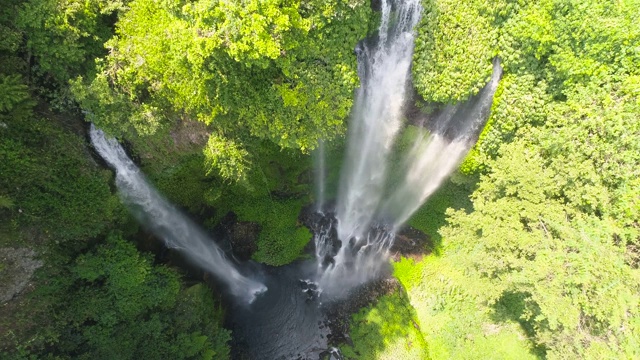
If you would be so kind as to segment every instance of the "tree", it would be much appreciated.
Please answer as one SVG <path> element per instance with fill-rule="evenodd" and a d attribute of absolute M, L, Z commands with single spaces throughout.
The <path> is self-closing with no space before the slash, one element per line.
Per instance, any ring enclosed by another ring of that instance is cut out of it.
<path fill-rule="evenodd" d="M 496 15 L 497 44 L 496 53 L 502 60 L 504 76 L 495 97 L 491 116 L 472 154 L 480 180 L 472 197 L 473 211 L 449 211 L 448 225 L 440 229 L 445 246 L 443 263 L 457 265 L 469 284 L 480 284 L 470 292 L 480 308 L 492 310 L 497 319 L 519 321 L 537 347 L 550 358 L 634 358 L 639 356 L 640 295 L 638 261 L 638 245 L 640 241 L 640 191 L 638 185 L 640 127 L 637 120 L 640 109 L 638 85 L 640 58 L 632 46 L 640 40 L 636 1 L 609 2 L 548 0 L 528 3 L 508 0 Z M 450 84 L 440 79 L 431 88 L 434 94 Z M 416 62 L 425 55 L 416 47 Z M 460 53 L 471 53 L 472 47 L 468 44 Z M 452 17 L 462 10 L 449 10 Z"/>
<path fill-rule="evenodd" d="M 22 3 L 17 13 L 16 25 L 27 37 L 26 47 L 30 54 L 37 58 L 36 74 L 50 76 L 62 85 L 66 85 L 68 80 L 82 74 L 91 73 L 94 66 L 94 59 L 105 54 L 102 44 L 112 35 L 113 13 L 124 7 L 127 0 L 93 0 L 87 1 L 29 0 Z"/>
<path fill-rule="evenodd" d="M 18 104 L 28 99 L 29 95 L 27 86 L 23 82 L 19 74 L 7 75 L 0 75 L 0 112 L 9 112 Z"/>
<path fill-rule="evenodd" d="M 237 4 L 223 1 L 161 2 L 138 0 L 132 2 L 117 24 L 117 36 L 108 42 L 109 56 L 99 65 L 100 73 L 94 78 L 86 78 L 87 86 L 80 79 L 74 84 L 75 94 L 93 122 L 115 134 L 151 134 L 184 116 L 202 121 L 209 125 L 214 136 L 210 143 L 234 143 L 235 155 L 251 152 L 244 145 L 252 138 L 271 140 L 284 148 L 295 148 L 306 151 L 315 147 L 319 139 L 340 136 L 344 130 L 343 122 L 351 109 L 353 90 L 357 86 L 356 61 L 353 51 L 355 44 L 367 34 L 370 15 L 368 3 L 362 0 L 340 1 L 244 1 Z M 228 164 L 241 165 L 236 173 L 221 166 L 223 176 L 229 179 L 238 178 L 243 162 L 234 160 Z M 221 152 L 207 152 L 213 164 L 224 164 Z"/>
<path fill-rule="evenodd" d="M 494 25 L 497 15 L 495 11 L 501 6 L 481 0 L 467 1 L 463 7 L 456 2 L 448 0 L 427 0 L 422 2 L 424 9 L 421 21 L 417 28 L 417 35 L 412 70 L 414 87 L 425 101 L 440 103 L 455 103 L 476 94 L 486 84 L 492 73 L 492 59 L 495 55 L 498 30 Z"/>
<path fill-rule="evenodd" d="M 86 149 L 82 138 L 68 130 L 63 129 L 58 123 L 34 114 L 33 107 L 35 102 L 28 93 L 25 85 L 19 83 L 17 75 L 6 77 L 0 75 L 0 80 L 5 80 L 0 85 L 14 90 L 3 94 L 2 102 L 8 111 L 0 111 L 0 196 L 10 199 L 13 205 L 11 210 L 2 213 L 3 223 L 31 233 L 30 238 L 40 235 L 47 239 L 53 238 L 57 241 L 82 240 L 93 237 L 101 233 L 113 218 L 119 206 L 118 199 L 112 194 L 108 183 L 111 176 L 108 172 L 102 171 L 87 157 Z"/>
<path fill-rule="evenodd" d="M 221 315 L 213 301 L 211 292 L 201 284 L 182 289 L 178 273 L 163 265 L 154 265 L 150 255 L 139 253 L 133 244 L 123 240 L 120 236 L 111 234 L 104 243 L 67 265 L 51 268 L 44 284 L 37 291 L 37 302 L 41 309 L 35 315 L 46 316 L 47 320 L 32 338 L 36 340 L 22 345 L 33 355 L 46 355 L 53 358 L 104 359 L 225 359 L 230 355 L 226 342 L 230 339 L 229 332 L 220 326 Z"/>

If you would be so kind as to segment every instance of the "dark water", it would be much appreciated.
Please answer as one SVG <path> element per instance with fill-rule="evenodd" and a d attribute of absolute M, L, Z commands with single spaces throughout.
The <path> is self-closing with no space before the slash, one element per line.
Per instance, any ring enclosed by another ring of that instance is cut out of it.
<path fill-rule="evenodd" d="M 321 308 L 321 304 L 313 285 L 306 282 L 311 276 L 315 268 L 315 261 L 296 263 L 282 267 L 264 267 L 262 280 L 269 290 L 261 295 L 250 305 L 234 304 L 229 307 L 226 327 L 233 331 L 232 354 L 233 359 L 277 360 L 282 359 L 308 359 L 331 358 L 328 342 L 329 329 L 326 325 L 327 320 Z"/>
<path fill-rule="evenodd" d="M 142 231 L 137 236 L 139 249 L 156 253 L 156 261 L 180 268 L 188 282 L 196 283 L 204 280 L 213 291 L 221 296 L 226 309 L 225 328 L 232 331 L 231 347 L 232 351 L 232 359 L 244 360 L 319 359 L 333 360 L 342 359 L 341 355 L 328 344 L 331 332 L 328 326 L 327 305 L 335 304 L 336 299 L 323 301 L 311 280 L 316 274 L 317 264 L 315 259 L 297 262 L 281 267 L 272 267 L 250 261 L 234 263 L 241 273 L 265 284 L 268 290 L 260 295 L 250 304 L 230 294 L 224 283 L 211 274 L 194 265 L 183 253 L 166 247 L 161 240 L 156 238 L 153 234 Z M 232 248 L 224 240 L 224 236 L 218 236 L 220 248 L 226 250 L 228 258 L 233 259 Z"/>

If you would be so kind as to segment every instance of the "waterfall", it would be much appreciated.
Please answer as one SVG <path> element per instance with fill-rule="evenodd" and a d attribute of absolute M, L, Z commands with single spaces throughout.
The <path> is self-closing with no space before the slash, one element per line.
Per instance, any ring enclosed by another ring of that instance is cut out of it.
<path fill-rule="evenodd" d="M 371 230 L 377 210 L 382 200 L 386 180 L 387 160 L 396 136 L 402 125 L 402 112 L 408 86 L 415 36 L 413 29 L 419 20 L 421 11 L 420 0 L 393 1 L 383 0 L 381 4 L 381 19 L 375 44 L 362 43 L 356 48 L 359 75 L 361 82 L 355 101 L 349 128 L 347 149 L 341 173 L 339 193 L 335 213 L 338 222 L 328 222 L 326 226 L 336 226 L 336 231 L 324 229 L 315 235 L 316 251 L 320 266 L 320 283 L 324 290 L 343 289 L 365 281 L 385 263 L 381 260 L 392 243 L 394 235 L 379 225 Z M 337 239 L 327 239 L 328 234 L 337 233 Z"/>
<path fill-rule="evenodd" d="M 408 0 L 393 5 L 391 0 L 383 0 L 381 6 L 381 21 L 378 31 L 378 41 L 372 48 L 365 43 L 360 44 L 356 50 L 358 58 L 361 85 L 356 97 L 349 131 L 346 157 L 341 174 L 341 181 L 336 212 L 338 220 L 338 235 L 341 239 L 362 238 L 370 226 L 383 193 L 386 177 L 387 158 L 392 147 L 393 141 L 401 126 L 402 109 L 404 103 L 413 51 L 414 39 L 413 28 L 419 20 L 421 11 L 420 0 Z"/>
<path fill-rule="evenodd" d="M 315 188 L 316 196 L 316 200 L 315 198 L 317 212 L 323 212 L 324 204 L 325 200 L 326 176 L 326 166 L 325 162 L 326 160 L 324 140 L 320 140 L 318 146 L 318 147 L 314 153 L 315 172 L 314 173 L 316 190 Z"/>
<path fill-rule="evenodd" d="M 494 94 L 497 88 L 502 72 L 499 60 L 495 59 L 493 67 L 493 71 L 490 81 L 479 93 L 468 101 L 454 106 L 448 106 L 441 115 L 436 118 L 433 131 L 429 131 L 422 126 L 411 150 L 403 161 L 408 166 L 402 183 L 396 187 L 382 207 L 381 213 L 393 222 L 393 229 L 398 230 L 410 217 L 458 166 L 473 145 L 473 136 L 479 132 L 489 114 Z"/>
<path fill-rule="evenodd" d="M 259 282 L 242 275 L 226 257 L 223 251 L 195 224 L 160 195 L 146 180 L 144 176 L 115 139 L 109 138 L 92 124 L 90 132 L 91 142 L 102 158 L 116 170 L 116 183 L 123 201 L 131 207 L 133 213 L 139 221 L 165 242 L 167 247 L 179 250 L 190 258 L 193 262 L 204 270 L 210 272 L 226 284 L 233 295 L 251 303 L 257 294 L 266 291 L 266 287 Z"/>
<path fill-rule="evenodd" d="M 456 168 L 473 144 L 474 139 L 488 115 L 501 73 L 499 61 L 495 60 L 493 74 L 488 84 L 475 96 L 463 103 L 447 106 L 432 124 L 421 124 L 413 145 L 399 165 L 403 172 L 395 171 L 394 178 L 401 179 L 391 189 L 387 189 L 389 157 L 397 135 L 402 127 L 403 108 L 408 88 L 415 35 L 413 29 L 419 20 L 421 11 L 420 0 L 381 0 L 381 21 L 375 41 L 360 43 L 356 49 L 361 85 L 356 96 L 348 133 L 348 142 L 340 180 L 340 185 L 335 212 L 324 212 L 325 219 L 318 224 L 314 236 L 318 266 L 318 281 L 323 291 L 338 296 L 350 288 L 376 277 L 385 264 L 397 231 Z"/>

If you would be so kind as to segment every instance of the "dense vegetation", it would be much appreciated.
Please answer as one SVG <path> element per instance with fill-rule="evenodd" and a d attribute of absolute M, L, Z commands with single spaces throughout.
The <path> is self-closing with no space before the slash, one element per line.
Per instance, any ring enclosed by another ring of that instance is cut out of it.
<path fill-rule="evenodd" d="M 181 1 L 163 2 L 137 0 L 129 2 L 127 10 L 116 25 L 116 36 L 106 43 L 110 55 L 100 61 L 98 75 L 90 79 L 79 78 L 74 84 L 74 93 L 93 122 L 115 134 L 150 134 L 185 117 L 209 124 L 209 138 L 204 152 L 209 166 L 226 179 L 237 180 L 244 178 L 250 167 L 250 154 L 256 149 L 255 139 L 268 139 L 285 148 L 314 149 L 319 139 L 336 137 L 344 131 L 343 123 L 351 109 L 353 90 L 358 84 L 353 44 L 366 36 L 371 9 L 363 0 L 339 1 L 246 1 L 238 3 L 218 1 L 185 2 Z"/>
<path fill-rule="evenodd" d="M 342 136 L 357 80 L 354 44 L 367 35 L 372 11 L 367 1 L 292 1 L 200 2 L 23 0 L 0 2 L 0 247 L 34 249 L 44 263 L 29 287 L 2 310 L 0 355 L 11 358 L 228 358 L 228 332 L 220 327 L 222 315 L 213 299 L 220 298 L 201 285 L 187 286 L 175 270 L 157 264 L 131 244 L 139 232 L 114 193 L 112 172 L 105 170 L 87 146 L 83 116 L 126 141 L 130 151 L 156 185 L 168 197 L 212 227 L 230 210 L 240 219 L 261 224 L 256 260 L 280 266 L 299 258 L 310 237 L 309 231 L 297 223 L 298 212 L 308 199 L 310 181 L 308 152 L 322 139 Z M 12 263 L 0 266 L 3 276 L 12 277 Z M 120 229 L 123 235 L 114 235 L 111 229 Z"/>
<path fill-rule="evenodd" d="M 457 205 L 454 198 L 448 199 L 449 206 L 459 209 L 437 214 L 427 208 L 438 205 L 443 192 L 425 206 L 432 218 L 418 214 L 412 223 L 435 236 L 434 216 L 447 221 L 437 232 L 442 245 L 438 255 L 417 263 L 408 259 L 396 264 L 396 275 L 406 288 L 432 358 L 526 358 L 534 356 L 559 359 L 637 358 L 640 354 L 640 295 L 638 261 L 640 202 L 639 170 L 640 160 L 640 100 L 639 73 L 640 55 L 636 44 L 640 43 L 639 1 L 547 1 L 528 2 L 506 1 L 495 4 L 476 2 L 456 7 L 449 1 L 425 1 L 426 16 L 421 26 L 415 57 L 414 73 L 416 89 L 427 101 L 454 102 L 475 92 L 487 77 L 493 56 L 501 58 L 505 73 L 495 98 L 489 123 L 463 167 L 467 180 L 478 179 L 471 194 L 471 206 Z M 464 189 L 468 183 L 459 174 L 449 186 Z"/>
<path fill-rule="evenodd" d="M 296 219 L 301 208 L 310 201 L 309 153 L 321 139 L 341 140 L 358 82 L 353 47 L 376 27 L 375 14 L 366 0 L 253 0 L 235 1 L 69 0 L 0 0 L 0 248 L 32 248 L 44 262 L 28 288 L 0 309 L 0 358 L 227 358 L 230 333 L 221 327 L 222 314 L 218 295 L 202 284 L 187 283 L 179 272 L 133 246 L 140 233 L 113 191 L 113 174 L 99 163 L 86 141 L 84 117 L 120 138 L 151 180 L 163 194 L 212 229 L 229 211 L 260 226 L 254 260 L 279 266 L 300 258 L 311 235 Z M 480 1 L 424 0 L 411 74 L 421 107 L 432 109 L 469 98 L 487 82 L 496 56 L 505 68 L 486 128 L 460 169 L 409 222 L 432 237 L 432 254 L 420 260 L 404 259 L 393 266 L 404 290 L 384 296 L 352 317 L 352 344 L 341 347 L 347 358 L 469 359 L 498 358 L 604 359 L 640 358 L 640 0 L 603 1 L 586 0 Z M 331 147 L 335 181 L 340 150 L 336 140 Z"/>
<path fill-rule="evenodd" d="M 41 285 L 32 295 L 28 310 L 30 314 L 19 314 L 33 322 L 42 321 L 34 333 L 19 334 L 30 339 L 28 346 L 18 343 L 18 351 L 23 355 L 38 353 L 49 358 L 107 359 L 162 358 L 180 359 L 185 358 L 217 359 L 228 358 L 229 352 L 225 342 L 229 340 L 229 332 L 221 328 L 219 321 L 221 315 L 208 289 L 200 284 L 185 288 L 181 287 L 179 273 L 162 265 L 154 265 L 150 255 L 138 253 L 134 245 L 111 233 L 103 244 L 73 260 L 68 266 L 46 268 L 48 278 L 41 279 Z"/>

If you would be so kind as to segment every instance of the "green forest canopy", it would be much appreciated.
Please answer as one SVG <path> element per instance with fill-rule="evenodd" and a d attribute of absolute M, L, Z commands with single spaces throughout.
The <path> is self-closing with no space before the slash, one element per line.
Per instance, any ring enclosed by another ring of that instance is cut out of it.
<path fill-rule="evenodd" d="M 27 246 L 37 249 L 46 262 L 36 278 L 35 298 L 20 301 L 21 310 L 2 318 L 15 329 L 0 344 L 10 357 L 26 358 L 56 350 L 51 357 L 101 356 L 118 334 L 129 340 L 121 356 L 225 358 L 229 333 L 220 327 L 221 316 L 204 287 L 186 287 L 173 270 L 155 264 L 112 230 L 119 229 L 130 239 L 136 230 L 111 188 L 112 175 L 90 157 L 77 114 L 129 142 L 147 174 L 169 198 L 198 215 L 213 207 L 218 213 L 207 220 L 213 223 L 231 209 L 243 220 L 262 224 L 256 259 L 279 266 L 298 258 L 310 236 L 295 220 L 310 188 L 300 180 L 307 154 L 322 139 L 342 138 L 358 81 L 353 47 L 376 27 L 376 16 L 367 0 L 126 1 L 122 0 L 0 0 L 0 246 Z M 454 180 L 410 221 L 434 238 L 441 237 L 441 250 L 419 262 L 404 260 L 394 265 L 407 296 L 393 295 L 354 316 L 353 348 L 345 351 L 350 357 L 401 355 L 404 347 L 394 337 L 407 332 L 418 346 L 405 351 L 429 358 L 639 358 L 640 354 L 640 4 L 639 0 L 605 1 L 583 0 L 483 1 L 424 0 L 413 63 L 413 84 L 422 101 L 435 106 L 461 101 L 476 93 L 490 77 L 492 60 L 499 56 L 505 69 L 486 128 Z M 142 338 L 164 339 L 168 347 L 148 347 Z M 94 301 L 110 301 L 109 312 L 96 314 Z M 383 329 L 378 337 L 370 335 L 378 318 Z M 396 306 L 406 306 L 399 316 L 388 316 Z M 50 319 L 45 326 L 35 327 L 36 319 Z M 189 142 L 176 140 L 182 131 Z"/>

